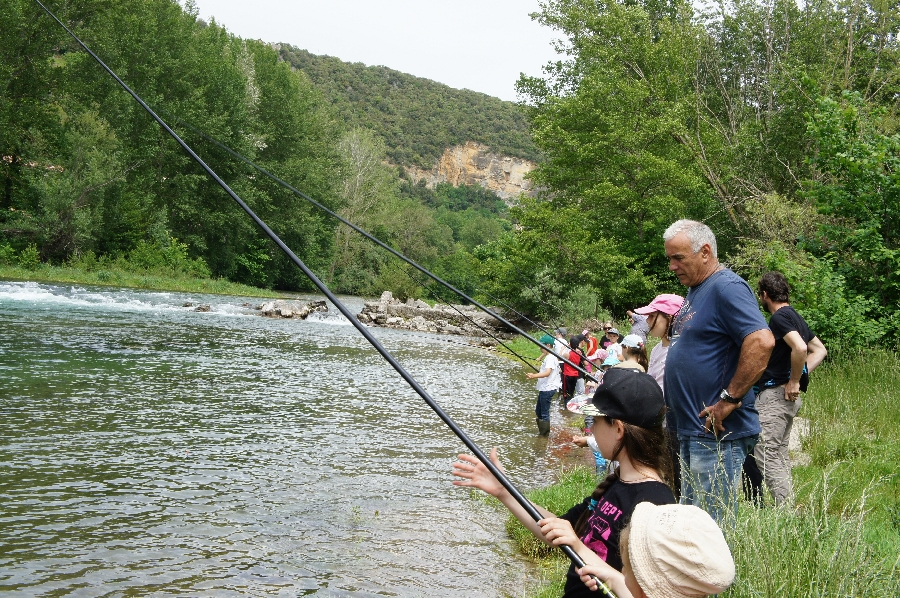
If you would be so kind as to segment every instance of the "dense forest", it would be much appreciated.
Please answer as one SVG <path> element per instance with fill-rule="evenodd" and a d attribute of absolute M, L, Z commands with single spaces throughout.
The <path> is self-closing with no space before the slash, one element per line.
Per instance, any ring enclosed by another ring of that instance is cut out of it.
<path fill-rule="evenodd" d="M 430 168 L 447 148 L 470 141 L 480 142 L 499 154 L 537 161 L 540 155 L 531 138 L 525 115 L 513 104 L 475 91 L 455 89 L 427 79 L 416 77 L 381 66 L 366 66 L 360 63 L 348 63 L 333 57 L 315 55 L 287 44 L 278 44 L 279 54 L 292 66 L 304 72 L 335 108 L 340 117 L 354 126 L 371 129 L 385 141 L 388 156 L 393 163 Z"/>
<path fill-rule="evenodd" d="M 720 258 L 751 281 L 768 268 L 784 270 L 794 287 L 793 301 L 822 338 L 847 345 L 894 344 L 900 335 L 900 251 L 897 108 L 900 11 L 891 3 L 836 0 L 799 4 L 791 0 L 725 1 L 704 14 L 681 1 L 547 0 L 536 18 L 560 34 L 560 61 L 546 65 L 545 76 L 519 79 L 520 107 L 381 68 L 347 64 L 291 47 L 238 39 L 216 23 L 202 23 L 190 1 L 183 9 L 175 0 L 75 0 L 51 4 L 98 55 L 175 128 L 296 253 L 339 292 L 374 294 L 388 288 L 402 295 L 442 294 L 388 256 L 206 141 L 197 131 L 216 138 L 483 301 L 497 298 L 537 317 L 568 320 L 621 313 L 663 291 L 682 291 L 667 270 L 660 234 L 681 216 L 702 219 L 717 232 Z M 308 283 L 186 155 L 83 51 L 30 0 L 10 0 L 0 5 L 0 249 L 0 259 L 90 263 L 112 256 L 139 256 L 176 248 L 197 271 L 269 288 L 307 289 Z M 404 178 L 402 165 L 430 166 L 447 145 L 477 140 L 502 153 L 541 160 L 532 177 L 538 196 L 519 198 L 510 208 L 481 188 L 426 187 Z"/>
<path fill-rule="evenodd" d="M 391 71 L 391 80 L 409 91 L 391 99 L 394 111 L 404 110 L 410 122 L 416 110 L 431 129 L 402 126 L 399 133 L 385 127 L 386 119 L 352 116 L 344 108 L 360 104 L 328 100 L 303 72 L 292 67 L 268 44 L 236 38 L 219 25 L 200 21 L 190 1 L 183 9 L 176 0 L 77 0 L 58 4 L 59 15 L 92 50 L 181 135 L 233 190 L 312 268 L 341 293 L 378 294 L 387 287 L 401 294 L 422 292 L 414 278 L 379 250 L 347 234 L 335 221 L 208 141 L 214 138 L 434 270 L 452 274 L 470 271 L 468 251 L 510 229 L 505 204 L 481 188 L 439 186 L 435 190 L 411 183 L 387 158 L 403 164 L 405 155 L 436 157 L 449 141 L 482 140 L 509 151 L 535 153 L 515 106 L 474 92 L 461 91 Z M 177 261 L 191 271 L 263 287 L 297 290 L 313 287 L 184 151 L 32 0 L 13 0 L 0 5 L 0 235 L 0 259 L 95 266 L 124 256 L 129 262 Z M 348 66 L 348 80 L 374 100 L 371 71 Z M 440 117 L 424 116 L 433 104 L 445 105 Z"/>
<path fill-rule="evenodd" d="M 703 14 L 683 1 L 549 0 L 537 18 L 561 35 L 565 60 L 547 66 L 546 77 L 522 77 L 518 84 L 535 141 L 546 157 L 532 177 L 543 194 L 512 209 L 516 230 L 475 251 L 490 287 L 537 313 L 548 310 L 538 299 L 584 311 L 606 307 L 620 313 L 662 291 L 683 292 L 668 272 L 660 237 L 667 226 L 681 216 L 707 221 L 717 234 L 720 258 L 753 283 L 767 268 L 785 271 L 794 288 L 792 299 L 819 335 L 843 346 L 897 342 L 900 330 L 900 160 L 897 110 L 900 97 L 900 14 L 895 3 L 831 0 L 798 3 L 793 0 L 725 1 Z M 532 289 L 522 289 L 523 275 L 535 282 Z"/>

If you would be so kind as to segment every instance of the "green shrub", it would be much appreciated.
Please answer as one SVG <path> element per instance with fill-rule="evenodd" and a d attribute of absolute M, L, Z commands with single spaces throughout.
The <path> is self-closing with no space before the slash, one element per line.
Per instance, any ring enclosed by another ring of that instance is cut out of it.
<path fill-rule="evenodd" d="M 100 262 L 94 252 L 90 250 L 76 255 L 75 254 L 71 255 L 67 261 L 67 265 L 72 268 L 87 272 L 91 272 L 97 269 Z"/>
<path fill-rule="evenodd" d="M 17 261 L 14 248 L 8 244 L 4 243 L 5 244 L 0 244 L 0 264 L 7 265 L 15 265 Z"/>
<path fill-rule="evenodd" d="M 36 245 L 35 244 L 31 244 L 21 251 L 18 257 L 18 265 L 24 269 L 29 270 L 36 270 L 40 265 L 40 255 Z"/>
<path fill-rule="evenodd" d="M 761 266 L 768 270 L 777 270 L 785 275 L 791 287 L 791 304 L 804 318 L 812 329 L 829 347 L 854 348 L 867 348 L 876 344 L 888 331 L 886 323 L 872 318 L 877 310 L 877 304 L 873 299 L 854 293 L 848 286 L 844 276 L 838 273 L 834 264 L 829 259 L 820 259 L 802 252 L 790 255 L 779 242 L 770 242 Z M 750 280 L 751 286 L 755 286 L 756 279 Z"/>
<path fill-rule="evenodd" d="M 271 287 L 271 272 L 270 263 L 272 259 L 271 255 L 263 249 L 255 249 L 236 256 L 236 261 L 239 266 L 239 278 L 243 283 L 262 288 L 267 288 Z"/>
<path fill-rule="evenodd" d="M 207 278 L 211 276 L 210 269 L 202 258 L 189 259 L 187 245 L 170 236 L 167 245 L 156 245 L 142 241 L 132 250 L 128 254 L 121 266 L 127 271 L 138 272 L 174 274 L 182 274 L 202 278 Z"/>

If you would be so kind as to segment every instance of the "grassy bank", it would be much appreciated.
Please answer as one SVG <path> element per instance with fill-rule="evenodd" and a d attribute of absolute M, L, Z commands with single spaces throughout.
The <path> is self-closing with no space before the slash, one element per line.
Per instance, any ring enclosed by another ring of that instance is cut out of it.
<path fill-rule="evenodd" d="M 143 272 L 134 272 L 113 267 L 96 270 L 85 270 L 74 267 L 42 264 L 32 268 L 25 268 L 18 266 L 0 265 L 0 279 L 4 279 L 121 287 L 170 291 L 260 297 L 279 297 L 278 292 L 234 283 L 222 279 L 200 278 L 183 273 Z"/>
<path fill-rule="evenodd" d="M 96 256 L 91 250 L 71 257 L 65 263 L 56 265 L 41 261 L 37 247 L 32 245 L 18 251 L 8 244 L 0 243 L 0 279 L 7 279 L 108 286 L 171 291 L 261 297 L 277 297 L 281 295 L 273 291 L 212 278 L 208 267 L 202 259 L 188 257 L 187 245 L 169 236 L 164 243 L 154 244 L 139 242 L 135 248 L 126 254 Z"/>
<path fill-rule="evenodd" d="M 865 353 L 847 354 L 834 351 L 831 361 L 814 373 L 800 416 L 810 420 L 810 434 L 802 440 L 803 466 L 795 459 L 794 478 L 798 499 L 795 509 L 756 508 L 742 503 L 737 524 L 726 532 L 739 572 L 735 584 L 723 595 L 729 598 L 833 596 L 894 597 L 900 595 L 900 423 L 900 410 L 894 398 L 900 385 L 900 357 L 894 352 L 874 350 Z M 506 526 L 522 552 L 536 560 L 543 580 L 528 590 L 528 596 L 541 598 L 561 595 L 564 574 L 568 564 L 559 552 L 548 552 L 513 519 Z M 529 493 L 528 497 L 558 513 L 586 496 L 597 482 L 589 471 L 577 470 L 563 474 L 558 485 Z"/>

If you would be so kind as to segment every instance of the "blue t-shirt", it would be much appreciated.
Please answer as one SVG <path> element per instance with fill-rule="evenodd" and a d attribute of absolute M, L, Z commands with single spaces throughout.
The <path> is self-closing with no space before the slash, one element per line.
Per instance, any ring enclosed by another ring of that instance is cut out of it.
<path fill-rule="evenodd" d="M 705 420 L 697 415 L 706 407 L 716 403 L 722 390 L 731 380 L 737 368 L 741 346 L 745 337 L 754 332 L 767 328 L 767 323 L 747 282 L 730 270 L 724 269 L 713 274 L 698 285 L 690 288 L 684 303 L 674 321 L 665 372 L 665 398 L 679 435 L 698 436 L 713 439 L 714 435 L 705 431 Z M 755 407 L 755 392 L 751 389 L 742 399 L 742 406 L 734 411 L 723 421 L 725 432 L 719 440 L 733 440 L 758 434 L 760 430 L 758 413 Z"/>

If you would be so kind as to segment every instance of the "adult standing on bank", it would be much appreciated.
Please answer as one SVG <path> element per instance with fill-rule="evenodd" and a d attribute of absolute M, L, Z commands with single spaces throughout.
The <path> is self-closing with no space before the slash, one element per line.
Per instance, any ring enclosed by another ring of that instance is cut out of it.
<path fill-rule="evenodd" d="M 774 338 L 758 307 L 754 293 L 746 281 L 719 263 L 715 235 L 704 223 L 680 219 L 668 228 L 663 236 L 670 269 L 689 290 L 684 303 L 673 323 L 664 379 L 666 401 L 674 415 L 682 463 L 681 501 L 706 509 L 717 521 L 721 521 L 724 506 L 737 513 L 737 494 L 743 462 L 757 442 L 760 428 L 753 387 L 765 369 L 774 345 Z"/>
<path fill-rule="evenodd" d="M 642 340 L 642 342 L 646 344 L 650 328 L 648 324 L 648 320 L 646 316 L 635 311 L 628 310 L 626 313 L 630 319 L 632 324 L 630 334 L 639 336 Z"/>
<path fill-rule="evenodd" d="M 766 311 L 772 314 L 768 325 L 775 337 L 775 345 L 765 371 L 758 385 L 760 389 L 757 403 L 762 431 L 760 441 L 755 448 L 754 455 L 766 483 L 777 505 L 791 503 L 793 499 L 791 468 L 788 447 L 793 420 L 802 405 L 800 393 L 805 392 L 809 374 L 827 357 L 827 351 L 821 340 L 812 332 L 804 319 L 789 303 L 789 284 L 781 272 L 769 272 L 762 276 L 758 284 L 760 301 Z"/>

